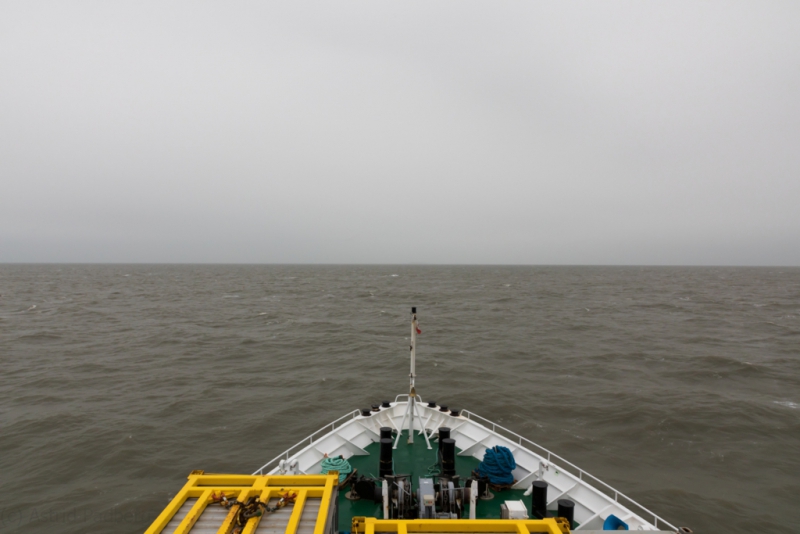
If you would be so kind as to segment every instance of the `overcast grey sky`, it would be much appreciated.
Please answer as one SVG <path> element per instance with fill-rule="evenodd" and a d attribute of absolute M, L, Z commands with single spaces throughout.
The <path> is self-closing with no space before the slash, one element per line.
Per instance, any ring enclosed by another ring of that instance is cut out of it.
<path fill-rule="evenodd" d="M 800 2 L 466 2 L 11 2 L 0 2 L 0 262 L 215 262 L 800 265 Z"/>

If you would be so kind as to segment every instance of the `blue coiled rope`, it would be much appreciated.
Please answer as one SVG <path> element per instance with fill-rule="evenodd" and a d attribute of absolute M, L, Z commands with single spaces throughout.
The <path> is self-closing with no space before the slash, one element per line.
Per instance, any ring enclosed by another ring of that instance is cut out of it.
<path fill-rule="evenodd" d="M 516 463 L 511 452 L 508 448 L 501 446 L 496 446 L 490 449 L 486 449 L 485 455 L 483 460 L 479 465 L 476 471 L 479 476 L 484 477 L 488 477 L 491 484 L 502 485 L 511 485 L 515 481 L 512 472 L 516 467 Z"/>
<path fill-rule="evenodd" d="M 330 471 L 334 470 L 339 472 L 339 483 L 341 484 L 353 470 L 349 462 L 341 457 L 329 458 L 331 457 L 327 457 L 322 460 L 321 465 L 322 469 L 321 470 L 322 474 L 326 474 Z"/>

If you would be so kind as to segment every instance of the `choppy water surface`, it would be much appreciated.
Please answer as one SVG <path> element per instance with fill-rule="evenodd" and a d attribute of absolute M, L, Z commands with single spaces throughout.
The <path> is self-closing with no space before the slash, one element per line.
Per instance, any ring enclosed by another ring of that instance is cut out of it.
<path fill-rule="evenodd" d="M 0 531 L 30 533 L 142 533 L 193 470 L 247 473 L 342 413 L 406 391 L 409 307 L 418 305 L 423 335 L 419 338 L 418 388 L 422 397 L 473 410 L 539 442 L 621 490 L 675 524 L 691 526 L 696 532 L 798 532 L 800 523 L 800 269 L 551 267 L 63 266 L 0 265 Z"/>

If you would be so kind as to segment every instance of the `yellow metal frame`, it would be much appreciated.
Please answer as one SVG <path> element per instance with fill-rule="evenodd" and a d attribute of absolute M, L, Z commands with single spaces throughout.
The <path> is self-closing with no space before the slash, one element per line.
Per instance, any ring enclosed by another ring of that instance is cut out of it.
<path fill-rule="evenodd" d="M 213 503 L 212 494 L 224 494 L 228 499 L 243 502 L 257 495 L 263 503 L 272 498 L 277 498 L 288 492 L 297 494 L 291 515 L 285 534 L 296 534 L 297 529 L 305 502 L 307 498 L 321 498 L 319 513 L 313 534 L 324 534 L 332 494 L 338 483 L 338 473 L 330 473 L 326 475 L 273 475 L 259 476 L 249 475 L 205 474 L 201 471 L 193 471 L 184 486 L 147 530 L 144 534 L 160 534 L 173 517 L 190 497 L 199 499 L 175 530 L 175 534 L 185 534 L 189 532 L 209 504 Z M 232 529 L 237 509 L 232 506 L 217 534 L 229 534 Z M 252 534 L 263 516 L 250 518 L 241 534 Z"/>
<path fill-rule="evenodd" d="M 421 532 L 428 533 L 494 533 L 527 534 L 539 533 L 554 534 L 565 534 L 570 532 L 569 526 L 564 518 L 548 518 L 540 520 L 521 520 L 499 519 L 472 520 L 456 519 L 386 520 L 363 517 L 354 517 L 352 523 L 352 534 L 371 534 L 389 532 L 401 534 L 417 533 Z"/>

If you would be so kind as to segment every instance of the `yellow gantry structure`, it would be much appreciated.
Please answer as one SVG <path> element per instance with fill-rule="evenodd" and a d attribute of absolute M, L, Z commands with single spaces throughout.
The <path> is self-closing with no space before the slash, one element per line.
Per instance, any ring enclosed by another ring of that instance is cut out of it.
<path fill-rule="evenodd" d="M 238 475 L 206 474 L 199 470 L 190 474 L 187 482 L 144 534 L 261 534 L 336 534 L 338 530 L 337 522 L 338 472 L 332 471 L 326 475 Z M 352 534 L 452 534 L 457 533 L 496 534 L 568 534 L 571 529 L 564 518 L 549 518 L 541 520 L 487 519 L 476 520 L 460 519 L 429 519 L 407 520 L 354 517 L 352 521 Z M 250 517 L 240 517 L 240 510 L 248 500 L 256 497 L 263 503 L 269 503 L 272 511 Z M 278 500 L 288 497 L 288 503 L 283 507 L 277 507 Z M 220 501 L 223 496 L 228 500 L 228 506 L 221 506 Z"/>
<path fill-rule="evenodd" d="M 239 504 L 234 504 L 228 509 L 223 508 L 218 502 L 223 495 L 230 501 L 242 503 L 253 497 L 258 497 L 263 503 L 274 502 L 287 494 L 293 496 L 293 503 L 279 510 L 289 516 L 285 526 L 284 534 L 296 534 L 306 504 L 318 498 L 319 508 L 315 511 L 313 534 L 326 534 L 326 529 L 336 531 L 334 510 L 338 481 L 338 472 L 332 472 L 327 475 L 270 475 L 262 476 L 205 474 L 200 470 L 191 473 L 185 485 L 144 534 L 184 534 L 191 533 L 196 524 L 212 505 L 217 512 L 225 511 L 224 517 L 216 530 L 217 534 L 230 534 L 238 528 L 235 522 Z M 240 534 L 253 534 L 257 532 L 260 522 L 273 514 L 267 513 L 260 516 L 248 518 Z M 203 532 L 209 532 L 209 525 L 204 525 Z"/>
<path fill-rule="evenodd" d="M 354 517 L 352 523 L 352 534 L 375 534 L 379 533 L 402 534 L 422 533 L 429 534 L 469 533 L 500 534 L 532 534 L 536 533 L 557 534 L 568 534 L 570 530 L 566 520 L 562 518 L 550 518 L 539 520 L 517 519 L 483 519 L 479 520 L 457 519 L 423 519 L 411 520 L 381 519 L 362 517 Z"/>

